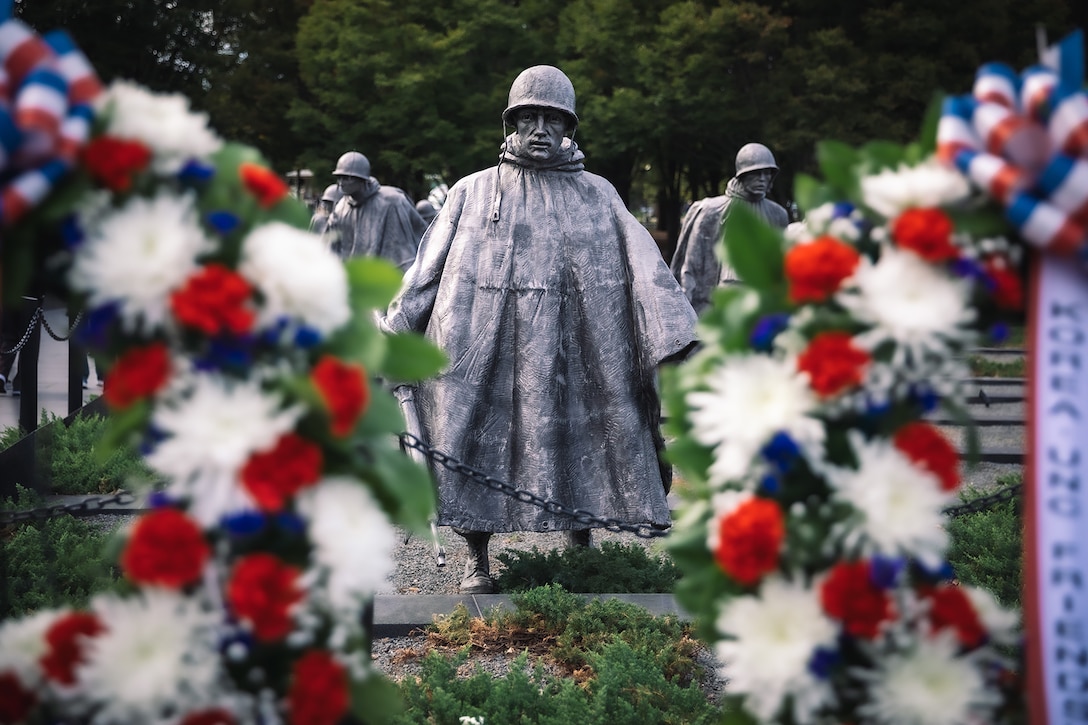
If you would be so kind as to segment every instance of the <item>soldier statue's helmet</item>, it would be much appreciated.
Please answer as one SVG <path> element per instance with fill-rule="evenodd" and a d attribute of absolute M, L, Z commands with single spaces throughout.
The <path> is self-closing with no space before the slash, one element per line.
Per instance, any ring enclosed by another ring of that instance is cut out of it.
<path fill-rule="evenodd" d="M 335 176 L 351 176 L 364 179 L 370 178 L 370 163 L 366 156 L 353 150 L 342 155 L 339 159 L 333 174 Z"/>
<path fill-rule="evenodd" d="M 748 143 L 738 151 L 736 158 L 736 176 L 740 176 L 745 173 L 767 169 L 771 170 L 776 174 L 780 170 L 770 149 L 760 143 Z"/>
<path fill-rule="evenodd" d="M 573 85 L 567 76 L 558 68 L 548 65 L 537 65 L 522 71 L 513 82 L 509 91 L 508 104 L 501 117 L 506 124 L 514 125 L 512 118 L 515 111 L 522 108 L 530 107 L 547 108 L 561 111 L 570 118 L 572 130 L 578 123 L 578 118 L 575 108 L 575 93 Z"/>
<path fill-rule="evenodd" d="M 343 192 L 339 188 L 338 184 L 331 184 L 325 188 L 325 189 L 320 200 L 335 203 L 343 196 Z"/>

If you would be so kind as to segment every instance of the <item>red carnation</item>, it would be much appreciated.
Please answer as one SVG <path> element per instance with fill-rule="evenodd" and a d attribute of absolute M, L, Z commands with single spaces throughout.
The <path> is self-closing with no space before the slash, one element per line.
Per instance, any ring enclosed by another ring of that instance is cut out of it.
<path fill-rule="evenodd" d="M 222 265 L 213 263 L 205 266 L 191 276 L 183 288 L 173 293 L 171 297 L 171 305 L 176 318 L 183 324 L 197 329 L 209 335 L 216 335 L 226 331 L 237 335 L 250 331 L 256 314 L 246 306 L 252 294 L 252 287 L 244 277 Z"/>
<path fill-rule="evenodd" d="M 795 303 L 822 302 L 836 292 L 843 281 L 852 275 L 860 260 L 860 255 L 852 246 L 830 236 L 823 236 L 809 243 L 796 245 L 788 251 L 785 257 L 785 272 L 789 287 L 789 298 Z"/>
<path fill-rule="evenodd" d="M 839 563 L 832 569 L 820 588 L 821 603 L 828 616 L 841 621 L 847 633 L 853 636 L 868 639 L 876 638 L 882 623 L 891 619 L 894 615 L 891 599 L 887 593 L 873 584 L 870 577 L 870 565 L 866 560 L 852 563 Z"/>
<path fill-rule="evenodd" d="M 286 697 L 290 725 L 336 725 L 347 711 L 349 703 L 348 680 L 345 668 L 326 651 L 311 650 L 294 663 L 290 687 Z"/>
<path fill-rule="evenodd" d="M 943 490 L 950 492 L 956 490 L 960 485 L 959 456 L 955 448 L 936 427 L 923 421 L 915 421 L 902 426 L 893 437 L 894 446 L 919 467 L 931 473 L 937 477 Z"/>
<path fill-rule="evenodd" d="M 844 332 L 833 331 L 818 334 L 798 358 L 798 369 L 809 374 L 813 391 L 824 397 L 830 397 L 844 390 L 859 385 L 863 379 L 865 368 L 871 360 L 869 354 L 853 345 L 851 335 Z"/>
<path fill-rule="evenodd" d="M 714 556 L 720 567 L 737 582 L 747 586 L 755 584 L 766 574 L 775 570 L 778 565 L 779 553 L 785 533 L 784 517 L 777 503 L 769 499 L 754 497 L 742 503 L 719 521 L 719 544 Z"/>
<path fill-rule="evenodd" d="M 121 557 L 121 565 L 127 577 L 135 583 L 157 585 L 169 588 L 180 588 L 199 579 L 211 551 L 201 530 L 195 522 L 179 510 L 171 508 L 161 508 L 145 514 L 136 521 Z"/>
<path fill-rule="evenodd" d="M 83 612 L 73 612 L 58 618 L 45 632 L 46 653 L 41 657 L 40 664 L 47 678 L 63 685 L 71 685 L 75 683 L 75 668 L 84 661 L 84 639 L 103 633 L 106 629 L 95 614 Z"/>
<path fill-rule="evenodd" d="M 326 355 L 319 360 L 312 370 L 312 380 L 330 412 L 332 420 L 331 429 L 335 436 L 345 436 L 350 433 L 368 405 L 370 394 L 365 372 L 362 366 L 345 363 L 334 357 Z"/>
<path fill-rule="evenodd" d="M 288 187 L 285 181 L 268 168 L 251 162 L 243 162 L 239 168 L 240 177 L 247 190 L 255 196 L 262 207 L 267 208 L 273 207 L 288 194 Z"/>
<path fill-rule="evenodd" d="M 199 711 L 188 714 L 177 725 L 236 725 L 237 721 L 231 712 L 217 708 Z"/>
<path fill-rule="evenodd" d="M 996 305 L 1001 308 L 1016 311 L 1022 309 L 1024 304 L 1024 289 L 1019 275 L 1007 267 L 991 261 L 983 265 L 986 273 L 993 282 L 993 298 Z"/>
<path fill-rule="evenodd" d="M 147 168 L 153 155 L 143 143 L 107 136 L 100 136 L 90 141 L 83 150 L 82 162 L 90 175 L 99 183 L 114 192 L 124 192 L 131 188 L 134 174 Z"/>
<path fill-rule="evenodd" d="M 27 721 L 30 713 L 37 704 L 37 698 L 31 690 L 25 688 L 14 672 L 6 671 L 0 673 L 0 724 L 21 723 Z"/>
<path fill-rule="evenodd" d="M 234 567 L 227 589 L 227 601 L 238 617 L 252 624 L 254 636 L 260 641 L 273 641 L 281 639 L 291 631 L 292 626 L 290 609 L 301 600 L 303 595 L 298 583 L 300 572 L 296 567 L 286 564 L 272 554 L 258 552 L 239 559 Z"/>
<path fill-rule="evenodd" d="M 927 262 L 936 263 L 957 258 L 960 254 L 951 239 L 954 224 L 945 213 L 938 209 L 909 209 L 893 221 L 891 232 L 893 238 L 900 247 L 912 251 Z"/>
<path fill-rule="evenodd" d="M 124 410 L 136 402 L 157 392 L 168 380 L 170 373 L 170 363 L 168 350 L 165 344 L 158 342 L 146 346 L 133 348 L 125 352 L 111 367 L 104 381 L 103 395 L 107 404 L 115 410 Z"/>
<path fill-rule="evenodd" d="M 275 512 L 282 509 L 287 499 L 302 489 L 317 482 L 321 474 L 323 459 L 321 448 L 292 432 L 282 436 L 271 449 L 252 455 L 241 471 L 241 481 L 263 511 Z"/>
<path fill-rule="evenodd" d="M 954 631 L 959 641 L 965 648 L 972 649 L 982 644 L 987 639 L 987 633 L 970 599 L 961 587 L 947 585 L 937 588 L 928 588 L 921 591 L 922 597 L 930 602 L 929 618 L 936 632 L 949 627 Z"/>

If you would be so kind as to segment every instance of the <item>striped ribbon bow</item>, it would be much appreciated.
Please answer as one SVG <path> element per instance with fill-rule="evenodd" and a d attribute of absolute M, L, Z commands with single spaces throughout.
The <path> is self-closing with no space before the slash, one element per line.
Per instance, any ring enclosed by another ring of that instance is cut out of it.
<path fill-rule="evenodd" d="M 1007 219 L 1027 242 L 1047 251 L 1078 258 L 1088 265 L 1088 96 L 1084 89 L 1084 55 L 1083 34 L 1078 30 L 1045 52 L 1041 63 L 1018 73 L 1004 63 L 988 63 L 978 69 L 971 94 L 946 98 L 937 130 L 937 157 L 955 166 L 1004 207 Z"/>
<path fill-rule="evenodd" d="M 24 23 L 14 18 L 12 0 L 1 0 L 0 5 L 0 227 L 10 227 L 45 198 L 53 187 L 75 164 L 80 150 L 89 137 L 93 116 L 93 102 L 102 91 L 102 86 L 92 66 L 67 33 L 59 30 L 40 36 Z"/>

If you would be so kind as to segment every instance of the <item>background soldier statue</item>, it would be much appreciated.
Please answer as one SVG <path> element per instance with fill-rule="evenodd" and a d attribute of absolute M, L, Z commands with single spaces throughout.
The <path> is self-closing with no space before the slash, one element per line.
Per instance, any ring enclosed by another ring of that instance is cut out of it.
<path fill-rule="evenodd" d="M 401 189 L 382 185 L 370 175 L 370 163 L 362 153 L 351 151 L 341 156 L 333 173 L 343 194 L 328 219 L 323 234 L 332 250 L 345 260 L 359 256 L 377 256 L 385 258 L 405 271 L 413 262 L 419 241 L 427 226 L 416 210 L 413 203 Z"/>
<path fill-rule="evenodd" d="M 328 219 L 336 204 L 343 195 L 339 188 L 339 184 L 331 184 L 325 189 L 321 198 L 318 203 L 310 222 L 309 231 L 320 234 L 324 231 Z"/>
<path fill-rule="evenodd" d="M 521 73 L 511 87 L 502 122 L 515 128 L 502 145 L 498 166 L 466 177 L 451 188 L 383 322 L 388 330 L 421 332 L 448 355 L 449 366 L 435 379 L 398 391 L 414 434 L 467 463 L 542 498 L 624 522 L 666 528 L 671 524 L 666 496 L 672 468 L 661 462 L 660 407 L 655 385 L 657 365 L 693 346 L 695 315 L 646 229 L 628 212 L 613 186 L 583 168 L 584 155 L 572 140 L 577 123 L 574 88 L 564 73 L 552 66 L 534 66 Z M 438 521 L 465 537 L 471 551 L 460 590 L 469 594 L 494 591 L 486 549 L 492 532 L 566 530 L 573 544 L 589 545 L 589 530 L 569 517 L 529 505 L 436 466 L 439 495 Z"/>
<path fill-rule="evenodd" d="M 702 312 L 709 303 L 713 289 L 721 284 L 736 283 L 738 279 L 734 270 L 728 264 L 723 265 L 715 250 L 721 241 L 722 228 L 733 204 L 739 202 L 746 204 L 769 224 L 780 229 L 785 229 L 789 222 L 788 214 L 782 206 L 767 198 L 778 170 L 773 154 L 765 145 L 750 142 L 741 148 L 737 155 L 735 176 L 729 181 L 724 195 L 702 199 L 692 204 L 684 219 L 671 265 L 672 272 L 697 312 Z"/>
<path fill-rule="evenodd" d="M 422 199 L 417 202 L 415 207 L 417 211 L 423 219 L 425 223 L 429 225 L 436 215 L 438 211 L 432 202 L 427 199 Z"/>

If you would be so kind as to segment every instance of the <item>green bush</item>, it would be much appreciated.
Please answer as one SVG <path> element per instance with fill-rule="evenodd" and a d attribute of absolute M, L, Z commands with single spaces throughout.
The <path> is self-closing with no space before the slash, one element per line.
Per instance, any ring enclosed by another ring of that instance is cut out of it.
<path fill-rule="evenodd" d="M 155 480 L 156 475 L 146 464 L 138 452 L 129 447 L 121 447 L 102 455 L 99 450 L 107 419 L 99 415 L 77 416 L 68 427 L 56 415 L 52 416 L 38 433 L 42 438 L 38 451 L 49 463 L 49 472 L 52 492 L 56 494 L 92 494 L 111 493 L 120 489 L 131 490 Z"/>
<path fill-rule="evenodd" d="M 948 557 L 958 580 L 988 590 L 1003 606 L 1020 608 L 1023 561 L 1022 554 L 1022 523 L 1018 498 L 990 506 L 982 511 L 964 514 L 951 519 L 948 526 L 951 540 Z M 960 494 L 965 503 L 975 500 L 993 492 L 969 489 Z M 1018 484 L 1021 478 L 1019 473 L 997 479 L 1000 487 Z"/>
<path fill-rule="evenodd" d="M 399 685 L 408 708 L 398 723 L 459 723 L 462 716 L 474 716 L 488 723 L 622 724 L 627 723 L 716 723 L 720 710 L 709 702 L 696 683 L 700 670 L 693 658 L 696 645 L 684 624 L 674 617 L 654 617 L 641 608 L 615 599 L 588 601 L 553 584 L 513 595 L 514 612 L 492 612 L 482 624 L 467 617 L 467 610 L 435 623 L 439 639 L 458 646 L 468 642 L 471 636 L 509 637 L 513 640 L 530 631 L 535 641 L 552 643 L 547 658 L 564 672 L 577 673 L 585 682 L 579 686 L 574 679 L 549 677 L 540 661 L 530 669 L 527 651 L 517 657 L 508 676 L 497 681 L 479 669 L 467 679 L 457 679 L 457 669 L 467 660 L 468 646 L 452 657 L 433 650 L 425 657 L 419 678 L 407 678 Z"/>
<path fill-rule="evenodd" d="M 671 592 L 680 572 L 668 557 L 650 555 L 644 547 L 634 543 L 625 545 L 606 541 L 598 547 L 578 547 L 542 552 L 535 547 L 529 552 L 500 552 L 495 557 L 506 566 L 495 578 L 500 591 L 508 592 L 523 591 L 548 584 L 558 584 L 568 591 L 584 593 L 608 592 L 615 593 L 664 593 Z"/>
<path fill-rule="evenodd" d="M 120 586 L 120 573 L 114 564 L 115 554 L 111 546 L 112 534 L 96 530 L 83 521 L 66 514 L 43 520 L 17 523 L 0 530 L 0 619 L 23 615 L 45 608 L 65 606 L 84 607 L 93 594 Z M 11 510 L 28 510 L 41 507 L 43 503 L 27 489 L 19 487 L 18 501 L 5 507 Z"/>

